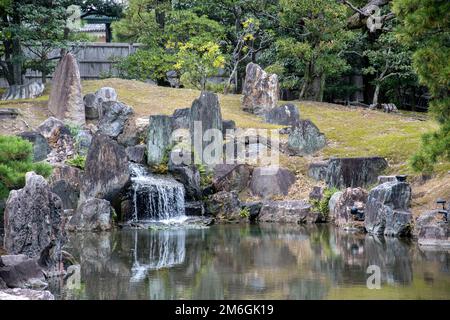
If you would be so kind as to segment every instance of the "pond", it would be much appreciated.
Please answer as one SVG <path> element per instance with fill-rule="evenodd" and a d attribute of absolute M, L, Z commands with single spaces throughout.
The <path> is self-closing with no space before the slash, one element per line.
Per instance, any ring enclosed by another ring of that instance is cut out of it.
<path fill-rule="evenodd" d="M 367 235 L 350 233 L 338 230 L 329 225 L 297 226 L 270 224 L 248 225 L 216 225 L 206 228 L 179 228 L 161 230 L 147 229 L 142 230 L 124 229 L 106 233 L 70 234 L 67 250 L 72 253 L 81 265 L 80 277 L 56 295 L 60 299 L 450 299 L 450 251 L 422 251 L 415 242 L 389 238 L 380 239 Z M 367 279 L 372 275 L 366 271 L 370 265 L 378 266 L 381 274 L 381 289 L 367 289 Z"/>

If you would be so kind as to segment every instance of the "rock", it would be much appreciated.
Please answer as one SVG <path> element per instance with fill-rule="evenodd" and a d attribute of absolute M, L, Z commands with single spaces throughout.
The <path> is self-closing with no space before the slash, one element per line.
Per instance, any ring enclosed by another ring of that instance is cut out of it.
<path fill-rule="evenodd" d="M 95 93 L 90 93 L 84 96 L 83 100 L 85 108 L 86 119 L 93 120 L 97 119 L 102 116 L 102 106 L 103 102 L 117 101 L 117 94 L 114 88 L 108 87 L 104 87 L 100 89 Z"/>
<path fill-rule="evenodd" d="M 295 126 L 299 123 L 300 119 L 298 108 L 293 104 L 286 104 L 284 105 L 275 107 L 267 112 L 265 115 L 265 120 L 269 123 L 283 125 L 291 126 Z"/>
<path fill-rule="evenodd" d="M 230 221 L 235 220 L 240 220 L 240 208 L 241 208 L 239 199 L 237 193 L 233 191 L 231 192 L 221 191 L 210 196 L 205 203 L 205 213 L 213 216 L 220 220 L 226 220 Z"/>
<path fill-rule="evenodd" d="M 75 137 L 75 148 L 77 153 L 82 156 L 86 156 L 90 146 L 92 142 L 92 135 L 90 131 L 88 130 L 80 130 Z"/>
<path fill-rule="evenodd" d="M 51 185 L 52 192 L 59 196 L 62 202 L 62 206 L 64 210 L 69 209 L 76 209 L 78 203 L 80 192 L 79 188 L 74 186 L 65 180 L 59 180 Z"/>
<path fill-rule="evenodd" d="M 45 85 L 37 82 L 33 82 L 23 85 L 13 85 L 8 88 L 6 92 L 2 95 L 1 100 L 7 100 L 28 99 L 32 99 L 41 96 L 45 88 Z"/>
<path fill-rule="evenodd" d="M 64 164 L 55 164 L 51 175 L 49 178 L 49 182 L 52 186 L 55 183 L 60 180 L 64 180 L 68 182 L 72 186 L 76 189 L 79 189 L 80 187 L 83 173 L 81 169 Z"/>
<path fill-rule="evenodd" d="M 0 280 L 9 288 L 25 288 L 36 287 L 36 284 L 41 283 L 45 286 L 47 285 L 44 281 L 45 279 L 43 270 L 41 266 L 39 266 L 37 259 L 32 259 L 23 254 L 17 255 L 5 255 L 1 257 L 4 265 L 0 265 Z"/>
<path fill-rule="evenodd" d="M 323 197 L 324 188 L 319 186 L 313 186 L 313 188 L 309 195 L 309 199 L 314 200 L 318 200 L 320 201 Z"/>
<path fill-rule="evenodd" d="M 222 134 L 222 117 L 218 98 L 216 94 L 209 92 L 202 92 L 199 98 L 195 99 L 192 104 L 191 111 L 190 129 L 191 143 L 194 149 L 194 153 L 200 157 L 203 160 L 205 147 L 210 144 L 210 141 L 204 141 L 209 139 L 203 139 L 206 131 L 212 129 L 217 129 Z"/>
<path fill-rule="evenodd" d="M 329 202 L 329 219 L 333 221 L 338 227 L 346 229 L 364 229 L 364 222 L 356 220 L 356 216 L 351 214 L 351 210 L 354 206 L 360 211 L 364 211 L 367 200 L 368 195 L 367 191 L 361 188 L 347 188 L 342 192 L 338 192 L 337 194 L 333 195 Z"/>
<path fill-rule="evenodd" d="M 62 57 L 57 66 L 53 75 L 52 86 L 49 99 L 48 106 L 49 111 L 57 118 L 64 121 L 68 121 L 78 125 L 83 125 L 85 122 L 85 110 L 83 101 L 79 68 L 76 59 L 73 54 L 67 53 Z"/>
<path fill-rule="evenodd" d="M 124 148 L 115 141 L 105 135 L 97 133 L 94 137 L 86 159 L 85 167 L 85 171 L 82 182 L 80 196 L 80 204 L 90 198 L 94 198 L 105 199 L 111 202 L 117 196 L 130 181 L 130 177 L 128 165 L 128 159 Z"/>
<path fill-rule="evenodd" d="M 18 136 L 26 140 L 27 140 L 33 144 L 33 161 L 36 162 L 41 161 L 46 159 L 51 150 L 49 145 L 47 141 L 44 136 L 37 132 L 31 131 L 29 132 L 23 132 L 18 134 Z"/>
<path fill-rule="evenodd" d="M 372 189 L 369 193 L 365 211 L 365 227 L 368 233 L 379 235 L 383 234 L 393 236 L 409 236 L 412 230 L 412 216 L 409 211 L 411 198 L 411 188 L 409 184 L 405 182 L 393 181 L 379 185 Z"/>
<path fill-rule="evenodd" d="M 16 119 L 20 114 L 17 108 L 0 108 L 0 119 Z"/>
<path fill-rule="evenodd" d="M 162 162 L 169 151 L 169 148 L 171 144 L 171 140 L 172 126 L 171 117 L 166 115 L 155 115 L 149 117 L 149 123 L 147 139 L 147 163 L 150 165 L 157 165 Z"/>
<path fill-rule="evenodd" d="M 242 106 L 243 104 L 243 110 L 256 114 L 264 114 L 277 106 L 279 90 L 278 79 L 277 74 L 268 74 L 258 65 L 253 63 L 249 63 L 246 68 L 246 76 L 242 91 L 243 97 Z"/>
<path fill-rule="evenodd" d="M 204 214 L 204 209 L 203 202 L 201 201 L 193 201 L 189 202 L 186 202 L 185 205 L 185 215 L 188 216 L 203 216 Z"/>
<path fill-rule="evenodd" d="M 167 80 L 172 88 L 179 88 L 180 86 L 180 82 L 179 77 L 176 71 L 172 70 L 166 72 L 166 76 Z"/>
<path fill-rule="evenodd" d="M 292 131 L 292 127 L 285 127 L 279 130 L 279 134 L 283 135 L 287 135 L 291 133 Z"/>
<path fill-rule="evenodd" d="M 227 132 L 234 131 L 236 128 L 236 124 L 234 120 L 223 120 L 222 123 L 222 133 L 224 137 L 226 136 Z"/>
<path fill-rule="evenodd" d="M 324 161 L 320 161 L 322 162 L 313 162 L 309 164 L 307 173 L 309 177 L 317 181 L 321 181 L 326 179 L 327 172 L 328 166 L 328 162 Z"/>
<path fill-rule="evenodd" d="M 196 200 L 201 200 L 202 196 L 200 172 L 195 165 L 177 165 L 169 164 L 169 170 L 173 175 L 176 180 L 180 182 L 184 186 L 185 190 L 185 196 L 187 200 L 195 201 Z"/>
<path fill-rule="evenodd" d="M 384 158 L 378 157 L 360 157 L 358 158 L 333 158 L 329 160 L 329 163 L 326 176 L 326 182 L 329 187 L 343 188 L 350 187 L 354 188 L 357 187 L 364 187 L 373 184 L 377 181 L 377 177 L 388 167 L 388 163 Z"/>
<path fill-rule="evenodd" d="M 253 202 L 248 202 L 242 203 L 242 207 L 243 209 L 246 208 L 249 212 L 249 220 L 252 222 L 256 221 L 258 219 L 261 209 L 263 205 L 263 202 L 257 201 L 251 201 Z"/>
<path fill-rule="evenodd" d="M 88 93 L 83 97 L 83 101 L 85 110 L 85 116 L 87 120 L 97 120 L 99 117 L 99 107 L 97 103 L 96 96 L 94 93 Z"/>
<path fill-rule="evenodd" d="M 27 289 L 13 288 L 15 289 L 12 289 L 0 290 L 0 300 L 55 300 L 54 296 L 49 292 L 51 291 L 46 291 Z"/>
<path fill-rule="evenodd" d="M 258 167 L 253 170 L 252 178 L 250 184 L 251 191 L 254 195 L 266 198 L 277 195 L 287 195 L 289 190 L 290 186 L 295 183 L 296 179 L 295 175 L 287 169 L 278 167 Z"/>
<path fill-rule="evenodd" d="M 145 155 L 146 151 L 146 146 L 144 145 L 138 145 L 134 146 L 128 147 L 125 150 L 129 160 L 130 161 L 137 163 L 144 164 L 146 163 Z"/>
<path fill-rule="evenodd" d="M 318 217 L 317 214 L 312 213 L 310 204 L 302 200 L 290 200 L 288 201 L 272 201 L 264 202 L 260 211 L 259 216 L 257 220 L 261 222 L 268 222 L 289 223 L 296 224 L 311 223 L 315 223 Z"/>
<path fill-rule="evenodd" d="M 70 131 L 68 127 L 64 125 L 61 121 L 53 117 L 50 117 L 41 124 L 37 129 L 38 132 L 44 136 L 47 140 L 49 144 L 52 149 L 50 153 L 47 157 L 47 160 L 51 163 L 63 162 L 68 158 L 75 154 L 75 143 L 73 139 Z"/>
<path fill-rule="evenodd" d="M 124 146 L 134 146 L 145 142 L 147 137 L 148 127 L 148 122 L 143 122 L 141 118 L 130 117 L 126 122 L 122 133 L 117 137 L 117 141 Z"/>
<path fill-rule="evenodd" d="M 98 125 L 98 129 L 104 134 L 109 136 L 113 138 L 117 138 L 124 130 L 125 124 L 128 119 L 134 112 L 132 108 L 122 103 L 115 101 L 110 101 L 106 102 L 103 102 L 101 107 L 102 111 L 100 119 Z"/>
<path fill-rule="evenodd" d="M 25 177 L 26 183 L 23 189 L 16 190 L 12 190 L 9 195 L 4 214 L 5 227 L 4 246 L 7 252 L 11 254 L 25 254 L 30 257 L 38 256 L 42 250 L 48 247 L 53 243 L 59 248 L 63 245 L 63 233 L 61 229 L 62 203 L 60 198 L 52 192 L 46 180 L 33 172 L 28 172 Z"/>
<path fill-rule="evenodd" d="M 57 135 L 57 131 L 59 131 L 64 127 L 65 127 L 64 123 L 60 120 L 54 117 L 49 117 L 43 122 L 38 126 L 37 131 L 39 133 L 47 139 L 51 139 L 51 137 L 53 137 Z"/>
<path fill-rule="evenodd" d="M 326 141 L 325 137 L 314 124 L 309 120 L 300 120 L 296 126 L 292 128 L 292 130 L 288 137 L 288 143 L 287 147 L 289 152 L 294 155 L 308 155 L 313 153 L 321 149 L 326 146 Z"/>
<path fill-rule="evenodd" d="M 383 176 L 378 176 L 377 180 L 377 184 L 382 184 L 386 182 L 388 182 L 397 181 L 397 180 L 396 176 L 385 176 L 381 175 Z"/>
<path fill-rule="evenodd" d="M 80 204 L 75 213 L 72 217 L 67 227 L 67 231 L 106 231 L 112 229 L 112 216 L 113 210 L 108 200 L 94 198 L 90 198 Z"/>
<path fill-rule="evenodd" d="M 191 110 L 190 108 L 184 108 L 182 109 L 177 109 L 173 112 L 172 119 L 172 124 L 173 130 L 182 129 L 189 129 L 190 126 Z"/>
<path fill-rule="evenodd" d="M 237 164 L 233 165 L 221 164 L 215 166 L 215 172 L 221 171 L 216 167 L 228 167 L 228 170 L 224 173 L 220 175 L 216 174 L 213 180 L 213 184 L 216 191 L 227 191 L 229 192 L 233 190 L 240 192 L 247 188 L 249 184 L 252 172 L 252 167 L 246 164 Z"/>
<path fill-rule="evenodd" d="M 437 210 L 432 210 L 426 212 L 422 214 L 416 219 L 414 232 L 418 239 L 419 244 L 429 246 L 427 245 L 440 246 L 450 246 L 450 231 L 449 222 L 444 220 L 444 215 Z"/>

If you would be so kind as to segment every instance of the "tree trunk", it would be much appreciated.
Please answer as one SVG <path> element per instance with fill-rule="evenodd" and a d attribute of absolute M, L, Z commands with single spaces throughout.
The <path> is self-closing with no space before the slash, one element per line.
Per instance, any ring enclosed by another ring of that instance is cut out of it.
<path fill-rule="evenodd" d="M 372 102 L 373 105 L 378 105 L 378 99 L 380 88 L 380 84 L 377 84 L 375 88 L 375 89 Z"/>
<path fill-rule="evenodd" d="M 317 97 L 316 101 L 322 102 L 323 100 L 325 85 L 326 78 L 326 74 L 323 72 L 320 76 L 320 86 Z"/>

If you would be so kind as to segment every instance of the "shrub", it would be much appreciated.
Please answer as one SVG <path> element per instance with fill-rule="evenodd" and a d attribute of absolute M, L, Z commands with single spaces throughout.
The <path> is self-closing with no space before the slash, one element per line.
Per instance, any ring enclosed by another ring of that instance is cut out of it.
<path fill-rule="evenodd" d="M 312 206 L 314 211 L 319 212 L 321 215 L 323 220 L 325 220 L 328 218 L 329 210 L 329 202 L 334 193 L 338 192 L 339 190 L 338 189 L 333 187 L 334 188 L 326 188 L 323 193 L 323 196 L 321 200 L 315 200 L 317 199 L 310 200 L 310 202 Z"/>
<path fill-rule="evenodd" d="M 240 212 L 240 217 L 243 218 L 249 218 L 250 216 L 250 211 L 248 207 L 245 207 L 241 209 Z"/>
<path fill-rule="evenodd" d="M 71 158 L 66 160 L 65 163 L 71 166 L 79 168 L 83 170 L 84 170 L 85 167 L 86 157 L 81 155 L 77 154 L 75 156 Z"/>

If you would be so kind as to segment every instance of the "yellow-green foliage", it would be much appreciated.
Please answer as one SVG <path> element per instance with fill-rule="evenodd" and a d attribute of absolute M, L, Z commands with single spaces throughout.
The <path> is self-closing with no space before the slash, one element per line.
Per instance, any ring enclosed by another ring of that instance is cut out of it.
<path fill-rule="evenodd" d="M 66 160 L 65 163 L 71 166 L 79 168 L 83 170 L 84 170 L 85 167 L 86 157 L 81 155 L 77 154 L 75 156 L 71 158 Z"/>

